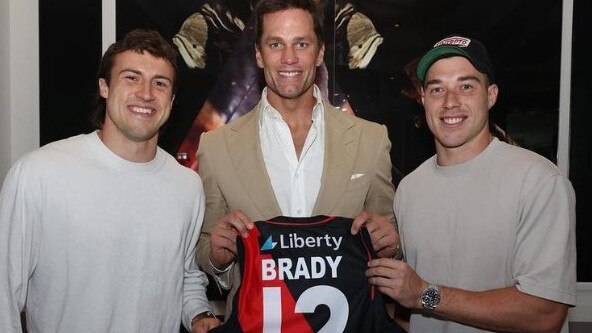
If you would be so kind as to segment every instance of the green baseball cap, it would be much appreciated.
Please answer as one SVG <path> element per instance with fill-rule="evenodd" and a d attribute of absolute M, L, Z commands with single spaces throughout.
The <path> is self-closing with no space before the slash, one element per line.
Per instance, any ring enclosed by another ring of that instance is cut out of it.
<path fill-rule="evenodd" d="M 436 43 L 419 61 L 416 72 L 417 78 L 422 82 L 424 82 L 427 71 L 437 60 L 448 57 L 455 56 L 461 56 L 469 60 L 478 71 L 487 75 L 490 83 L 494 83 L 493 67 L 485 47 L 482 43 L 476 40 L 456 35 L 450 35 Z"/>

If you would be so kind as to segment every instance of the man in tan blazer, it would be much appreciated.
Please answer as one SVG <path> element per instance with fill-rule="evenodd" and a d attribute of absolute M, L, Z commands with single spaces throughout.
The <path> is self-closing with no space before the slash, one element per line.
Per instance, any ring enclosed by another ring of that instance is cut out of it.
<path fill-rule="evenodd" d="M 264 72 L 267 86 L 263 91 L 261 100 L 255 109 L 233 122 L 203 135 L 198 149 L 199 173 L 203 181 L 206 195 L 206 209 L 203 228 L 198 244 L 197 259 L 202 269 L 214 276 L 220 286 L 231 290 L 229 301 L 240 282 L 239 270 L 236 266 L 236 233 L 246 236 L 254 221 L 264 220 L 279 216 L 303 216 L 330 215 L 354 218 L 352 233 L 357 233 L 363 224 L 368 230 L 374 247 L 380 257 L 392 257 L 398 249 L 398 236 L 395 226 L 393 207 L 394 187 L 391 181 L 390 143 L 386 127 L 344 113 L 324 100 L 314 82 L 316 68 L 323 61 L 324 49 L 320 9 L 313 0 L 261 0 L 255 9 L 257 42 L 255 46 L 257 62 Z M 230 313 L 230 300 L 225 313 Z"/>

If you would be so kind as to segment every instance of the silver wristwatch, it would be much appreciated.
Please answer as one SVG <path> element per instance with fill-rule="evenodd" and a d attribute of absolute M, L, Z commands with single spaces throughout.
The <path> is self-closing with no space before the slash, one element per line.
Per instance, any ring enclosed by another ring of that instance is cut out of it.
<path fill-rule="evenodd" d="M 428 282 L 428 287 L 422 291 L 420 296 L 422 309 L 424 311 L 433 311 L 438 305 L 441 299 L 441 293 L 439 289 L 436 285 L 430 284 Z"/>

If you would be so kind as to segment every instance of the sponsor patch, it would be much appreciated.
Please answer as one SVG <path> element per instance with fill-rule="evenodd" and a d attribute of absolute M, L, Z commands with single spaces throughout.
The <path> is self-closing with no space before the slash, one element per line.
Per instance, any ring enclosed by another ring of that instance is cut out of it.
<path fill-rule="evenodd" d="M 448 37 L 438 42 L 433 46 L 436 47 L 443 45 L 446 45 L 462 47 L 468 47 L 471 41 L 470 39 L 462 37 L 455 36 L 451 37 Z"/>

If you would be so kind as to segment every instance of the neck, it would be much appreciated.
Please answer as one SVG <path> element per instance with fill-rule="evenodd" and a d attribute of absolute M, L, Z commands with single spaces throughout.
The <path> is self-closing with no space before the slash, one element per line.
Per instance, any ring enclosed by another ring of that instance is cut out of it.
<path fill-rule="evenodd" d="M 312 87 L 302 95 L 295 98 L 284 98 L 278 95 L 268 88 L 266 97 L 269 104 L 282 115 L 283 119 L 287 122 L 297 119 L 305 119 L 309 120 L 312 119 L 312 111 L 317 101 L 313 92 L 313 87 Z"/>
<path fill-rule="evenodd" d="M 488 132 L 476 138 L 472 141 L 456 147 L 446 147 L 436 141 L 437 164 L 441 166 L 452 166 L 464 163 L 476 157 L 487 148 L 493 139 L 492 134 Z"/>
<path fill-rule="evenodd" d="M 99 137 L 106 147 L 114 153 L 122 158 L 131 162 L 140 163 L 145 163 L 153 160 L 156 154 L 158 136 L 156 135 L 148 141 L 137 141 L 139 142 L 132 141 L 120 135 L 113 135 L 100 129 L 97 133 Z"/>

